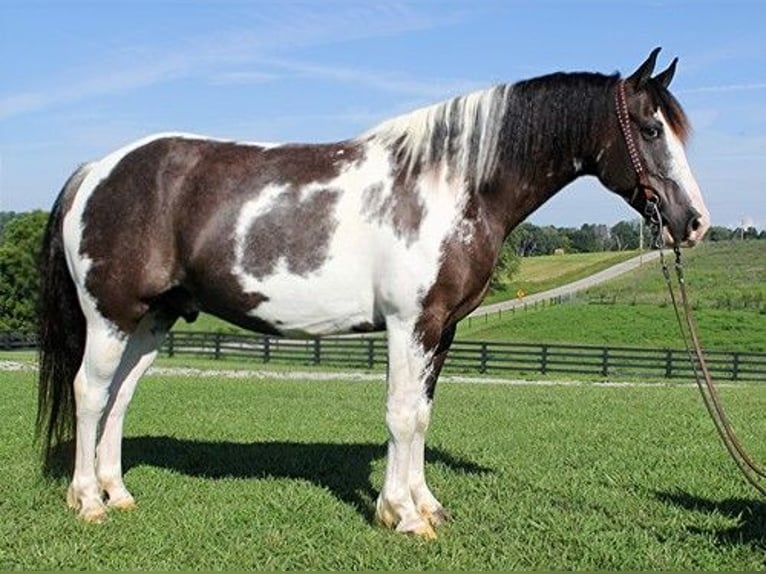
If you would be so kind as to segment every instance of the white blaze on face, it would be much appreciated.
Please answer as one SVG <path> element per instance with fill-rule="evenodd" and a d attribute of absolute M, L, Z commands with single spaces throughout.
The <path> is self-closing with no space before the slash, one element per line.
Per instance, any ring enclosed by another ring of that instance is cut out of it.
<path fill-rule="evenodd" d="M 692 172 L 688 162 L 683 144 L 675 133 L 662 113 L 658 111 L 655 116 L 663 125 L 665 139 L 670 157 L 670 163 L 668 177 L 674 181 L 687 196 L 691 205 L 700 215 L 697 228 L 691 232 L 687 240 L 688 244 L 693 245 L 701 240 L 711 225 L 710 213 L 705 205 L 699 186 Z"/>

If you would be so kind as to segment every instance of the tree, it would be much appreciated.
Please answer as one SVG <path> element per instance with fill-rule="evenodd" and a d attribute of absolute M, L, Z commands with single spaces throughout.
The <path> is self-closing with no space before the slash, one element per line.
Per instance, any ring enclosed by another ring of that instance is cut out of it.
<path fill-rule="evenodd" d="M 489 288 L 491 292 L 496 292 L 502 290 L 508 286 L 512 277 L 518 270 L 521 262 L 519 256 L 513 243 L 509 238 L 502 246 L 499 256 L 491 277 Z"/>
<path fill-rule="evenodd" d="M 38 262 L 44 230 L 49 215 L 45 212 L 39 210 L 21 214 L 5 222 L 0 240 L 0 329 L 11 330 L 33 330 L 36 323 L 36 313 L 39 290 Z"/>
<path fill-rule="evenodd" d="M 605 225 L 601 224 L 589 224 L 585 223 L 578 229 L 569 230 L 569 238 L 572 249 L 576 252 L 582 253 L 604 251 L 609 250 L 612 242 L 609 228 Z"/>
<path fill-rule="evenodd" d="M 8 222 L 15 218 L 21 215 L 13 211 L 2 211 L 0 214 L 0 242 L 2 242 L 2 238 L 4 229 Z"/>
<path fill-rule="evenodd" d="M 631 221 L 623 220 L 614 225 L 610 230 L 612 240 L 614 247 L 617 251 L 636 249 L 640 248 L 640 220 L 635 220 Z"/>
<path fill-rule="evenodd" d="M 706 239 L 712 242 L 729 240 L 733 238 L 733 231 L 726 227 L 720 226 L 712 226 L 706 235 Z"/>

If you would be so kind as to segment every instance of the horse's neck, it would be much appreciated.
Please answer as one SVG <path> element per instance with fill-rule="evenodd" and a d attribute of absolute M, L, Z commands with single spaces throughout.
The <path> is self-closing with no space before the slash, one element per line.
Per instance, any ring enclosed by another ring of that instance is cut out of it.
<path fill-rule="evenodd" d="M 484 195 L 494 203 L 491 210 L 500 219 L 498 227 L 503 229 L 505 235 L 563 188 L 581 175 L 594 175 L 599 145 L 599 131 L 607 120 L 608 106 L 606 100 L 595 106 L 583 106 L 582 94 L 578 102 L 577 96 L 562 98 L 555 103 L 549 102 L 545 112 L 527 118 L 527 126 L 517 126 L 511 121 L 505 131 L 512 137 L 500 159 L 496 176 L 492 185 L 487 187 L 492 191 Z M 598 110 L 599 118 L 583 115 L 594 109 Z"/>

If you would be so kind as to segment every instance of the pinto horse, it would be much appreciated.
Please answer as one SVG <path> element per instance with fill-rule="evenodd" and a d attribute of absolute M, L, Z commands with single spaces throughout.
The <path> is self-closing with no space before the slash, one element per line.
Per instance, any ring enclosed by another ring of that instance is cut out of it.
<path fill-rule="evenodd" d="M 376 506 L 376 520 L 391 528 L 428 537 L 449 515 L 425 483 L 424 446 L 438 377 L 458 322 L 481 303 L 503 241 L 514 227 L 566 185 L 581 175 L 592 175 L 644 215 L 647 206 L 659 209 L 666 243 L 693 246 L 709 228 L 709 215 L 686 159 L 683 145 L 689 131 L 688 119 L 668 89 L 678 61 L 654 76 L 658 47 L 630 77 L 589 73 L 558 73 L 469 94 L 386 121 L 355 138 L 335 143 L 270 145 L 217 140 L 186 134 L 163 134 L 142 139 L 78 169 L 65 184 L 52 209 L 43 246 L 38 411 L 37 422 L 48 466 L 61 443 L 74 439 L 73 477 L 67 493 L 67 502 L 85 521 L 101 521 L 108 507 L 127 509 L 136 504 L 123 482 L 121 454 L 124 415 L 139 380 L 155 358 L 166 333 L 180 316 L 192 322 L 200 310 L 261 333 L 309 336 L 388 330 L 388 366 L 385 422 L 389 433 L 385 478 Z"/>

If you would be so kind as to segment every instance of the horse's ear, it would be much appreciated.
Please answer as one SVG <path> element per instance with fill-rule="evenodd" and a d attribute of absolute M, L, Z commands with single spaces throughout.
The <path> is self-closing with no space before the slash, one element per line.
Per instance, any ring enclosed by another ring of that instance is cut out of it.
<path fill-rule="evenodd" d="M 650 79 L 655 67 L 657 57 L 661 49 L 659 46 L 652 51 L 648 57 L 635 72 L 628 77 L 626 81 L 631 84 L 636 91 L 641 90 L 649 79 Z"/>
<path fill-rule="evenodd" d="M 655 76 L 654 80 L 667 89 L 671 82 L 674 76 L 678 60 L 677 56 L 666 69 Z"/>

